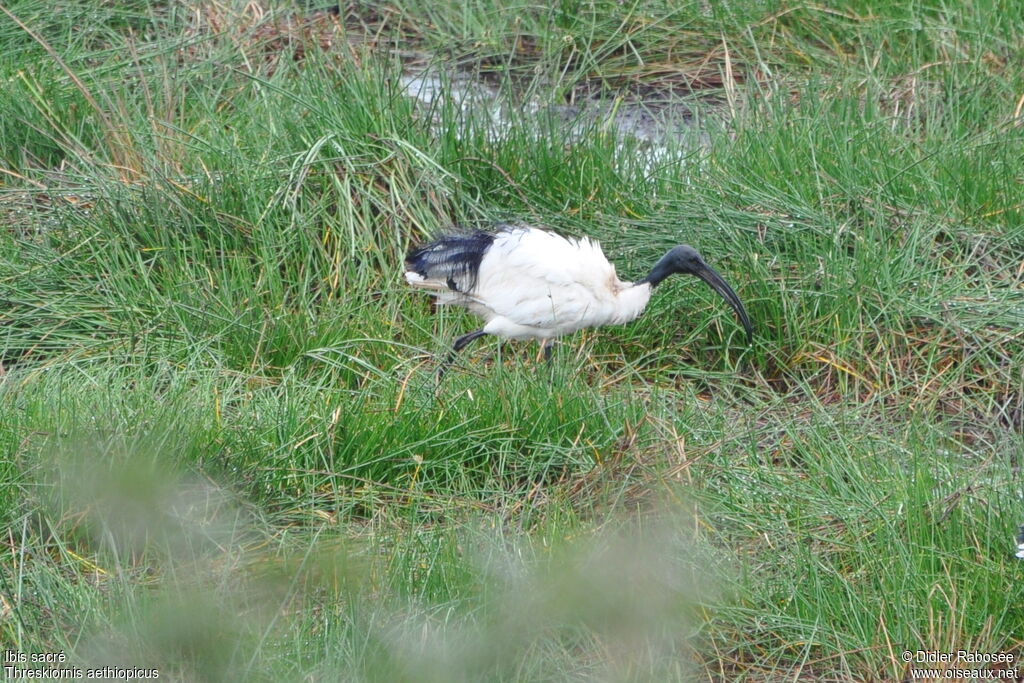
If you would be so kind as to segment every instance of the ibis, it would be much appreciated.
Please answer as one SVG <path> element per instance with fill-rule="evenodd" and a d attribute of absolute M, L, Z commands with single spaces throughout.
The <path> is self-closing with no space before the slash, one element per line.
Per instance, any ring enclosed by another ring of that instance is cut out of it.
<path fill-rule="evenodd" d="M 643 279 L 632 283 L 619 280 L 614 266 L 606 259 L 598 242 L 588 238 L 572 239 L 528 225 L 503 224 L 490 231 L 453 232 L 408 252 L 405 277 L 411 286 L 432 292 L 440 304 L 461 305 L 484 320 L 482 327 L 456 338 L 445 362 L 438 369 L 438 378 L 468 344 L 486 334 L 508 339 L 539 339 L 546 359 L 550 359 L 553 340 L 584 328 L 628 323 L 642 314 L 655 288 L 671 274 L 691 274 L 705 281 L 733 307 L 745 329 L 748 343 L 752 343 L 752 326 L 741 300 L 723 278 L 689 245 L 679 245 L 669 250 Z"/>

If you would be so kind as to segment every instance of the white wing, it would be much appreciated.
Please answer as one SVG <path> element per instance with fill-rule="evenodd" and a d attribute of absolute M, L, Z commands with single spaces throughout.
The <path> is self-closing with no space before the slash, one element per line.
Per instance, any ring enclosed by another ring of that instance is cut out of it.
<path fill-rule="evenodd" d="M 518 325 L 565 332 L 609 321 L 615 314 L 618 291 L 621 286 L 612 264 L 608 262 L 598 244 L 587 239 L 571 240 L 539 229 L 522 227 L 500 233 L 480 264 L 478 281 L 472 293 L 474 299 L 490 310 L 492 317 L 500 316 Z"/>

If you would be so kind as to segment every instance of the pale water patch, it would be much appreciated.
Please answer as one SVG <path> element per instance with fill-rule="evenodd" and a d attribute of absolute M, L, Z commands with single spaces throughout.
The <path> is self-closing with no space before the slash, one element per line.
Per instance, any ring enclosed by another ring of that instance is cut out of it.
<path fill-rule="evenodd" d="M 565 131 L 567 141 L 578 140 L 595 129 L 613 132 L 620 140 L 620 150 L 642 154 L 647 165 L 656 165 L 691 152 L 708 144 L 708 137 L 690 108 L 679 100 L 607 98 L 583 96 L 574 104 L 549 104 L 534 96 L 516 104 L 497 89 L 470 75 L 456 71 L 429 67 L 408 72 L 399 80 L 404 93 L 429 109 L 444 107 L 461 115 L 480 117 L 489 122 L 491 134 L 498 139 L 526 116 L 538 121 L 545 119 L 552 120 Z"/>

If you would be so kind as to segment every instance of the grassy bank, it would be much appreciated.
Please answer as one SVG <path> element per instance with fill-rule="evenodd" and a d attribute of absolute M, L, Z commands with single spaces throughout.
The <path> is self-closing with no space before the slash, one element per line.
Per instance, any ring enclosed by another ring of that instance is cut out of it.
<path fill-rule="evenodd" d="M 496 3 L 430 3 L 430 10 L 364 2 L 332 15 L 285 3 L 48 3 L 19 0 L 0 16 L 0 332 L 0 516 L 5 532 L 0 577 L 0 639 L 8 650 L 66 653 L 78 666 L 149 666 L 180 680 L 783 680 L 898 680 L 908 676 L 903 650 L 1022 652 L 1024 624 L 1012 535 L 1024 518 L 1018 469 L 1024 452 L 1024 131 L 1021 115 L 1024 10 L 1009 1 L 927 5 L 861 0 L 827 8 L 779 3 L 566 2 L 547 8 Z M 672 244 L 691 243 L 734 285 L 757 327 L 753 346 L 722 302 L 693 280 L 668 281 L 640 321 L 565 338 L 546 368 L 532 345 L 479 341 L 437 389 L 434 359 L 474 323 L 461 311 L 439 311 L 401 284 L 403 253 L 454 223 L 476 226 L 513 217 L 599 238 L 622 278 L 639 277 Z M 644 100 L 691 115 L 701 129 L 653 143 L 623 136 L 601 115 L 565 127 L 565 107 L 631 106 Z M 443 93 L 429 104 L 411 98 L 403 75 L 427 65 L 442 74 Z M 504 115 L 460 95 L 459 79 L 488 84 L 504 104 Z"/>

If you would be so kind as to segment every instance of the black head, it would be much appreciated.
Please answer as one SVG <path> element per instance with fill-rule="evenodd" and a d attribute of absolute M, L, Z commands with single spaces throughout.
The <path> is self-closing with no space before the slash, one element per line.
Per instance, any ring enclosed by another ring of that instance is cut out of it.
<path fill-rule="evenodd" d="M 705 262 L 697 250 L 687 245 L 679 245 L 668 251 L 652 269 L 648 276 L 639 282 L 649 282 L 653 288 L 669 276 L 675 274 L 690 274 L 698 277 L 707 283 L 733 307 L 740 319 L 747 333 L 748 343 L 752 343 L 752 326 L 741 301 L 732 289 L 718 273 Z"/>

